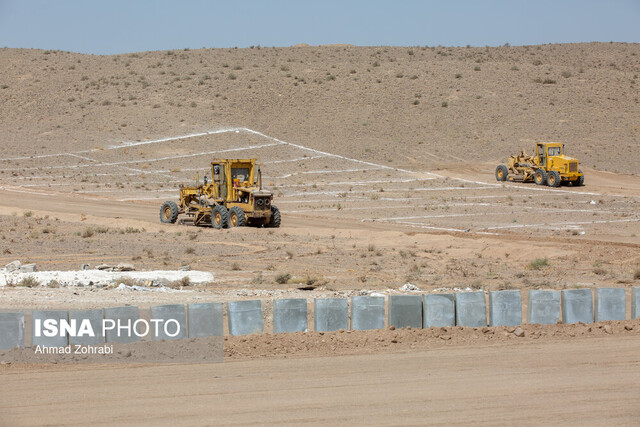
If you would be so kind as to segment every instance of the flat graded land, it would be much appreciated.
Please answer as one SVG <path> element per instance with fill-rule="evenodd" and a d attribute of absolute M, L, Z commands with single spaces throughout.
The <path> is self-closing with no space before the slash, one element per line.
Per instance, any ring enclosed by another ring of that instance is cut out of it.
<path fill-rule="evenodd" d="M 134 425 L 215 424 L 286 423 L 409 424 L 473 424 L 496 425 L 531 424 L 634 425 L 640 413 L 637 401 L 640 396 L 640 360 L 637 337 L 604 336 L 567 339 L 447 347 L 401 352 L 380 352 L 330 357 L 287 358 L 229 361 L 221 364 L 142 366 L 85 366 L 3 367 L 0 371 L 3 385 L 0 419 L 10 425 L 115 423 Z"/>

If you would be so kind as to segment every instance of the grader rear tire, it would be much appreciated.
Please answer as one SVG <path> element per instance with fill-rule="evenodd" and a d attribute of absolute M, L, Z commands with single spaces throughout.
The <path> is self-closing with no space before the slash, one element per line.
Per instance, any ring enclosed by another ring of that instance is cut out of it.
<path fill-rule="evenodd" d="M 496 180 L 499 181 L 505 181 L 507 180 L 508 172 L 508 168 L 504 165 L 499 165 L 496 169 L 495 174 Z"/>
<path fill-rule="evenodd" d="M 580 175 L 577 180 L 573 181 L 573 185 L 576 186 L 584 186 L 584 175 Z M 583 171 L 579 170 L 580 173 L 583 173 L 581 172 Z"/>
<path fill-rule="evenodd" d="M 213 228 L 217 229 L 228 228 L 229 226 L 229 212 L 224 206 L 220 205 L 216 205 L 212 210 L 211 215 L 211 224 Z"/>
<path fill-rule="evenodd" d="M 546 172 L 542 169 L 537 169 L 534 174 L 534 182 L 538 185 L 545 185 L 547 180 Z"/>
<path fill-rule="evenodd" d="M 229 223 L 230 227 L 240 227 L 246 225 L 246 216 L 244 212 L 241 208 L 236 206 L 237 207 L 232 207 L 229 211 Z"/>
<path fill-rule="evenodd" d="M 270 221 L 266 224 L 266 226 L 272 228 L 276 228 L 280 227 L 281 223 L 281 215 L 279 210 L 276 206 L 272 205 L 271 206 L 271 217 Z"/>
<path fill-rule="evenodd" d="M 162 223 L 175 223 L 177 219 L 179 212 L 178 207 L 176 203 L 172 201 L 165 201 L 162 205 L 160 209 L 160 219 Z"/>
<path fill-rule="evenodd" d="M 550 187 L 559 187 L 561 183 L 561 179 L 560 174 L 556 171 L 551 170 L 548 174 L 547 179 L 547 185 Z"/>

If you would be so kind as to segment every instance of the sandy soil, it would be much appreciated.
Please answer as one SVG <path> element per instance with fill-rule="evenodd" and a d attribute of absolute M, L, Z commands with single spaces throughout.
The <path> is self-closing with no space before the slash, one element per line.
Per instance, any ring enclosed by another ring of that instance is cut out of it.
<path fill-rule="evenodd" d="M 391 294 L 408 282 L 429 293 L 465 289 L 550 289 L 639 286 L 640 282 L 640 215 L 638 61 L 638 44 L 591 44 L 488 48 L 407 48 L 338 46 L 149 52 L 107 57 L 52 51 L 0 49 L 0 245 L 0 266 L 15 260 L 37 263 L 39 270 L 76 270 L 82 265 L 133 263 L 138 270 L 175 269 L 185 266 L 214 273 L 212 284 L 179 286 L 174 292 L 135 292 L 91 287 L 57 288 L 50 284 L 0 288 L 1 308 L 90 308 L 132 304 L 145 308 L 155 304 L 264 299 L 269 330 L 269 302 L 272 298 L 343 296 L 375 292 Z M 225 363 L 216 365 L 142 366 L 1 366 L 0 420 L 5 424 L 118 422 L 135 424 L 286 423 L 460 423 L 633 424 L 637 416 L 637 320 L 610 324 L 538 327 L 525 326 L 524 338 L 505 328 L 353 333 L 272 335 L 225 338 Z M 283 214 L 283 226 L 275 230 L 244 228 L 221 230 L 160 224 L 157 214 L 161 201 L 177 198 L 177 186 L 204 174 L 212 157 L 259 157 L 267 186 Z M 586 173 L 586 186 L 553 189 L 525 184 L 497 184 L 492 172 L 507 156 L 542 140 L 562 140 Z"/>
<path fill-rule="evenodd" d="M 473 424 L 496 425 L 531 424 L 632 425 L 640 414 L 636 401 L 640 395 L 638 366 L 637 337 L 606 336 L 569 339 L 465 345 L 406 351 L 390 351 L 334 357 L 273 358 L 231 361 L 220 364 L 92 367 L 88 366 L 56 365 L 39 369 L 12 367 L 0 369 L 3 385 L 0 416 L 3 422 L 11 425 L 112 423 L 136 425 L 213 424 L 284 423 L 413 424 Z"/>

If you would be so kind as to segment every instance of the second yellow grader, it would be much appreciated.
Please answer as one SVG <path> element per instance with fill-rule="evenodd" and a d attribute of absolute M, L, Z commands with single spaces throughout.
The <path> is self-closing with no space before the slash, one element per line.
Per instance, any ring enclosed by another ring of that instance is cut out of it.
<path fill-rule="evenodd" d="M 495 175 L 498 181 L 534 182 L 539 185 L 547 185 L 551 187 L 558 187 L 563 183 L 578 186 L 584 185 L 584 173 L 580 170 L 578 160 L 565 155 L 565 144 L 558 142 L 545 142 L 536 144 L 536 153 L 532 156 L 527 155 L 524 150 L 518 155 L 510 156 L 508 166 L 500 165 L 496 168 Z"/>

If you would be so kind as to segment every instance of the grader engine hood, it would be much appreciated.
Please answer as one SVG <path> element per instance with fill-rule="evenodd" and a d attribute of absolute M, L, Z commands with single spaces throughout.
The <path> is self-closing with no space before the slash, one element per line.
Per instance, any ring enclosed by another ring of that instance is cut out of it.
<path fill-rule="evenodd" d="M 549 158 L 549 163 L 550 169 L 556 169 L 562 172 L 578 172 L 578 160 L 574 158 L 564 155 L 554 156 Z"/>

